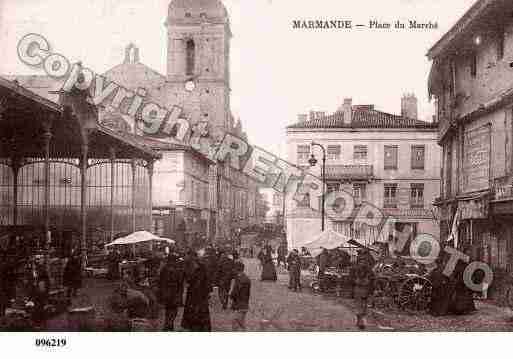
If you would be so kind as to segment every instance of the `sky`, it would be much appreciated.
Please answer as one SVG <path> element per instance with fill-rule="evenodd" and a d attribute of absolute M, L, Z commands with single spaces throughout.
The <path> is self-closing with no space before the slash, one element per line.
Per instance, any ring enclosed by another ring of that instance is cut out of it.
<path fill-rule="evenodd" d="M 240 118 L 251 142 L 278 155 L 285 156 L 285 127 L 295 122 L 299 113 L 307 113 L 311 110 L 335 112 L 345 98 L 352 98 L 354 104 L 374 104 L 377 109 L 392 113 L 400 113 L 400 98 L 405 93 L 415 93 L 419 99 L 419 119 L 429 119 L 433 114 L 433 104 L 428 101 L 427 85 L 430 63 L 425 56 L 428 50 L 471 6 L 476 0 L 223 0 L 229 13 L 233 35 L 231 46 L 231 105 L 234 116 Z M 16 51 L 17 42 L 27 33 L 38 33 L 48 39 L 53 50 L 64 55 L 72 62 L 80 61 L 100 74 L 123 61 L 124 49 L 131 41 L 139 47 L 142 62 L 162 73 L 166 73 L 167 32 L 164 25 L 170 0 L 0 0 L 0 74 L 43 74 L 42 70 L 31 68 L 19 61 Z M 333 29 L 329 30 L 293 29 L 292 20 L 350 20 L 354 24 L 364 24 L 368 26 L 347 30 Z M 437 22 L 439 28 L 432 30 L 373 30 L 368 27 L 371 20 L 393 23 L 397 21 Z"/>

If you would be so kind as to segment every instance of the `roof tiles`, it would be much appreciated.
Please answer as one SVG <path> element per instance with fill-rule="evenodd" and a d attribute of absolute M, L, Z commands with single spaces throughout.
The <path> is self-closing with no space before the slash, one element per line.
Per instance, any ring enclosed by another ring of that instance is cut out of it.
<path fill-rule="evenodd" d="M 391 114 L 372 109 L 353 107 L 352 114 L 352 119 L 351 123 L 344 122 L 344 112 L 338 111 L 330 115 L 293 124 L 287 127 L 290 129 L 317 129 L 358 128 L 397 129 L 408 128 L 437 129 L 437 123 L 428 122 Z"/>

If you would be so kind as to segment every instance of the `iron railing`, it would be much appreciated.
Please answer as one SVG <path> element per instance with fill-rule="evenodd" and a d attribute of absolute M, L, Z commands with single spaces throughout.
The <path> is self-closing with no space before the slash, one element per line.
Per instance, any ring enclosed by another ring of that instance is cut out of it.
<path fill-rule="evenodd" d="M 326 174 L 325 172 L 326 179 L 371 179 L 373 176 L 373 165 L 327 165 L 326 168 Z"/>

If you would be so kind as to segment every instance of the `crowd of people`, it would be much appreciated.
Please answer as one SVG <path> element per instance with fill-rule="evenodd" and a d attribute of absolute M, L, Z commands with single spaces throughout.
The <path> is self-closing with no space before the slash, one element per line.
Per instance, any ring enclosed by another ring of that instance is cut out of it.
<path fill-rule="evenodd" d="M 163 330 L 175 331 L 179 308 L 184 307 L 180 328 L 190 331 L 210 331 L 212 327 L 210 313 L 211 297 L 216 291 L 223 310 L 233 310 L 232 330 L 245 330 L 252 282 L 245 273 L 245 269 L 237 251 L 230 248 L 208 246 L 200 251 L 177 248 L 170 246 L 165 257 L 154 256 L 147 263 L 148 269 L 144 273 L 136 271 L 131 273 L 120 271 L 119 264 L 124 257 L 118 250 L 112 250 L 108 255 L 108 278 L 120 282 L 108 300 L 110 308 L 116 313 L 124 312 L 129 319 L 124 330 L 130 330 L 130 320 L 159 317 L 162 308 L 165 316 Z M 374 260 L 368 251 L 360 250 L 355 263 L 351 263 L 351 257 L 346 251 L 338 249 L 332 250 L 323 249 L 314 260 L 306 248 L 288 250 L 284 241 L 275 249 L 268 243 L 263 244 L 257 256 L 261 267 L 260 281 L 277 281 L 277 267 L 283 266 L 289 273 L 289 290 L 297 292 L 302 290 L 301 270 L 305 268 L 305 258 L 313 259 L 318 267 L 318 281 L 321 292 L 328 292 L 328 275 L 331 269 L 347 270 L 353 297 L 358 302 L 357 325 L 364 330 L 369 301 L 373 296 L 375 279 Z M 21 276 L 18 263 L 4 251 L 0 252 L 0 317 L 3 317 L 16 298 L 24 297 L 34 329 L 44 328 L 47 317 L 46 309 L 50 299 L 50 278 L 44 256 L 35 256 L 27 263 Z M 437 267 L 428 275 L 433 287 L 430 304 L 430 313 L 435 316 L 451 314 L 466 314 L 476 310 L 472 291 L 465 286 L 463 278 L 465 268 L 461 260 L 450 277 L 441 273 L 447 258 L 440 257 Z M 66 289 L 66 303 L 70 304 L 82 286 L 82 271 L 81 258 L 78 251 L 72 251 L 65 260 L 62 283 Z M 148 276 L 153 277 L 153 283 L 149 281 Z"/>
<path fill-rule="evenodd" d="M 211 331 L 210 300 L 216 286 L 223 311 L 229 309 L 233 311 L 232 330 L 244 330 L 246 316 L 249 306 L 249 302 L 251 283 L 244 271 L 244 264 L 240 260 L 237 252 L 222 248 L 217 249 L 209 246 L 203 250 L 197 251 L 191 250 L 181 251 L 171 247 L 158 272 L 158 276 L 154 294 L 156 299 L 164 309 L 164 325 L 163 330 L 170 331 L 175 330 L 175 323 L 179 308 L 183 306 L 183 313 L 180 326 L 183 330 L 192 331 Z M 110 299 L 110 306 L 117 312 L 126 311 L 129 319 L 142 319 L 150 317 L 151 307 L 150 295 L 144 292 L 132 281 L 125 279 Z"/>

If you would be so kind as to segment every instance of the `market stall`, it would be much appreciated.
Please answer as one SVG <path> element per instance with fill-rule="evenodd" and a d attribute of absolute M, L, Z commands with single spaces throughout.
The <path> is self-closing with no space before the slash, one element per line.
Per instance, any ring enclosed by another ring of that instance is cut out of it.
<path fill-rule="evenodd" d="M 310 269 L 313 279 L 310 285 L 312 289 L 316 292 L 321 290 L 321 279 L 319 275 L 319 270 L 316 259 L 325 248 L 328 252 L 326 262 L 326 267 L 322 276 L 323 286 L 326 291 L 336 291 L 338 296 L 345 292 L 349 296 L 351 292 L 350 263 L 355 261 L 357 247 L 351 245 L 350 239 L 332 230 L 328 230 L 321 233 L 312 241 L 305 244 L 304 248 L 311 253 L 311 257 L 301 259 L 304 261 L 311 261 Z"/>
<path fill-rule="evenodd" d="M 315 257 L 320 254 L 323 248 L 330 250 L 337 248 L 341 248 L 345 251 L 352 255 L 354 251 L 353 251 L 352 247 L 348 245 L 350 239 L 330 229 L 322 232 L 312 241 L 305 244 L 304 247 Z"/>
<path fill-rule="evenodd" d="M 122 278 L 131 278 L 135 283 L 155 276 L 161 259 L 164 255 L 166 247 L 176 244 L 174 240 L 167 238 L 163 238 L 146 231 L 138 231 L 117 239 L 106 245 L 107 249 L 118 247 L 122 252 L 122 259 L 119 264 L 119 272 Z"/>

